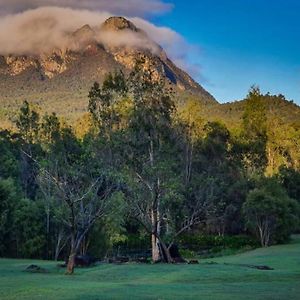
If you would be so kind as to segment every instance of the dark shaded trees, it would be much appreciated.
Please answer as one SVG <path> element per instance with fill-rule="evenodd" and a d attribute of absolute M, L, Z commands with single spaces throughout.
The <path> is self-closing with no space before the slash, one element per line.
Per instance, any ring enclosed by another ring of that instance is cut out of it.
<path fill-rule="evenodd" d="M 233 131 L 220 122 L 206 122 L 201 105 L 191 98 L 186 104 L 177 105 L 174 95 L 157 75 L 154 66 L 146 71 L 137 66 L 128 78 L 118 72 L 107 76 L 102 85 L 95 83 L 89 94 L 89 111 L 82 120 L 84 129 L 77 130 L 61 122 L 55 114 L 40 116 L 26 101 L 22 107 L 17 122 L 18 133 L 5 131 L 0 133 L 0 239 L 5 245 L 0 248 L 1 255 L 55 259 L 69 256 L 68 272 L 72 274 L 74 267 L 74 254 L 91 252 L 106 255 L 113 244 L 121 244 L 134 233 L 137 239 L 145 241 L 150 238 L 153 261 L 163 260 L 173 262 L 169 250 L 183 232 L 209 235 L 256 234 L 263 245 L 285 241 L 291 233 L 297 230 L 297 204 L 291 198 L 299 200 L 298 152 L 299 128 L 295 124 L 283 134 L 282 128 L 271 130 L 274 124 L 281 124 L 277 117 L 269 114 L 264 104 L 266 97 L 255 87 L 249 93 L 242 124 Z M 266 179 L 266 174 L 277 178 L 279 183 L 273 183 L 273 179 Z M 281 164 L 285 165 L 277 176 L 273 176 Z"/>
<path fill-rule="evenodd" d="M 118 187 L 109 175 L 105 173 L 100 164 L 94 163 L 90 160 L 90 152 L 88 156 L 69 128 L 61 129 L 60 138 L 56 143 L 60 153 L 54 152 L 56 155 L 49 155 L 43 166 L 38 161 L 39 170 L 38 181 L 42 190 L 49 190 L 48 194 L 44 193 L 46 202 L 55 201 L 49 204 L 56 206 L 55 215 L 60 225 L 64 225 L 68 233 L 70 240 L 70 251 L 67 269 L 67 274 L 72 274 L 74 271 L 74 260 L 84 239 L 95 223 L 98 220 L 109 214 L 111 207 L 111 197 Z"/>
<path fill-rule="evenodd" d="M 259 238 L 262 247 L 266 247 L 273 243 L 286 241 L 288 238 L 291 232 L 297 228 L 299 220 L 299 204 L 294 200 L 289 198 L 285 190 L 273 179 L 265 179 L 260 184 L 260 186 L 253 190 L 248 194 L 247 199 L 243 206 L 243 210 L 247 223 L 248 228 L 255 231 Z"/>

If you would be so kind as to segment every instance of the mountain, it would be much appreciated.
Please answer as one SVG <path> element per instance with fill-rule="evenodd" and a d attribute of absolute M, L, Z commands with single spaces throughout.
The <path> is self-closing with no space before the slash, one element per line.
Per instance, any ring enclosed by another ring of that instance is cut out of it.
<path fill-rule="evenodd" d="M 145 68 L 152 68 L 156 76 L 167 79 L 168 84 L 172 85 L 178 95 L 192 95 L 206 104 L 217 104 L 216 100 L 186 73 L 174 64 L 168 57 L 165 51 L 157 44 L 149 38 L 145 32 L 138 28 L 131 22 L 122 17 L 111 17 L 95 29 L 87 25 L 67 35 L 68 47 L 60 49 L 53 49 L 52 53 L 35 55 L 0 55 L 0 101 L 1 105 L 0 116 L 3 121 L 14 118 L 16 108 L 25 100 L 39 105 L 43 111 L 55 111 L 60 115 L 71 121 L 76 120 L 86 109 L 88 91 L 95 81 L 101 82 L 107 73 L 120 70 L 127 74 L 134 66 L 136 59 L 143 58 Z"/>

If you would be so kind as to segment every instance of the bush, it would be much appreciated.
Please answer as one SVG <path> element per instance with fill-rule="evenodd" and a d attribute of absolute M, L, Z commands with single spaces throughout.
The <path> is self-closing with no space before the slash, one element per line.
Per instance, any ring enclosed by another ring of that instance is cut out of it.
<path fill-rule="evenodd" d="M 273 179 L 267 179 L 262 182 L 261 186 L 253 190 L 248 194 L 247 199 L 243 206 L 243 210 L 247 223 L 248 228 L 254 232 L 260 240 L 262 247 L 266 247 L 272 244 L 286 242 L 289 238 L 290 234 L 296 229 L 299 223 L 299 204 L 293 199 L 289 198 L 285 190 Z"/>
<path fill-rule="evenodd" d="M 218 252 L 224 249 L 240 249 L 248 247 L 249 248 L 254 248 L 258 246 L 258 244 L 256 240 L 246 235 L 228 236 L 200 235 L 198 234 L 187 234 L 180 237 L 179 244 L 182 248 L 192 250 L 192 251 L 203 252 L 206 250 L 210 252 Z"/>

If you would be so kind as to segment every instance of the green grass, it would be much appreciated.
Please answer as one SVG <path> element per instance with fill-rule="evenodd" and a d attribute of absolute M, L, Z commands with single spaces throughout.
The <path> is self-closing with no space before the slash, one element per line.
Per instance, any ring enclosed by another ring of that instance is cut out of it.
<path fill-rule="evenodd" d="M 137 265 L 133 264 L 115 265 L 106 264 L 87 269 L 77 269 L 75 276 L 64 276 L 64 270 L 56 268 L 56 264 L 52 262 L 24 260 L 18 260 L 4 259 L 0 260 L 0 299 L 109 299 L 230 299 L 257 300 L 262 299 L 266 300 L 270 299 L 300 299 L 300 236 L 295 236 L 291 244 L 271 247 L 266 249 L 258 249 L 241 254 L 202 260 L 199 265 Z M 49 270 L 48 274 L 34 274 L 22 272 L 32 262 Z M 240 266 L 241 264 L 267 265 L 275 269 L 271 271 L 263 271 Z M 218 264 L 209 264 L 212 260 Z"/>

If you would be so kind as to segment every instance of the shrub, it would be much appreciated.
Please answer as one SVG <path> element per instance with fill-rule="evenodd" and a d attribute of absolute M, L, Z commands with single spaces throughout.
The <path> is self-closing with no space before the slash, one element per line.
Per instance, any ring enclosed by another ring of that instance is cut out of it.
<path fill-rule="evenodd" d="M 243 206 L 243 210 L 247 223 L 247 227 L 255 233 L 259 239 L 262 247 L 266 247 L 271 244 L 284 242 L 287 241 L 290 235 L 297 226 L 299 222 L 299 204 L 294 200 L 289 198 L 285 190 L 273 179 L 266 179 L 260 187 L 253 190 L 248 194 L 246 201 Z"/>

